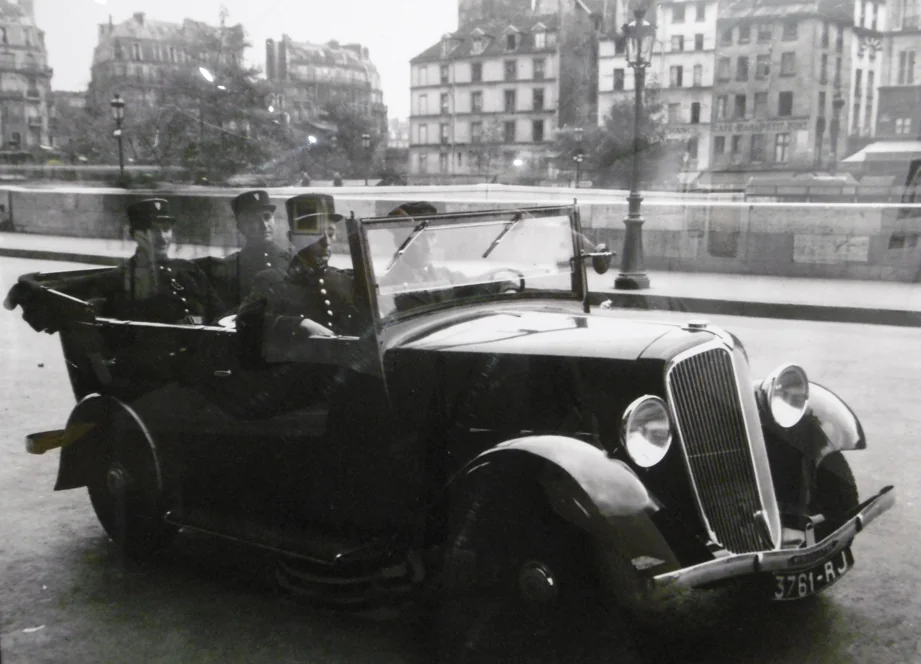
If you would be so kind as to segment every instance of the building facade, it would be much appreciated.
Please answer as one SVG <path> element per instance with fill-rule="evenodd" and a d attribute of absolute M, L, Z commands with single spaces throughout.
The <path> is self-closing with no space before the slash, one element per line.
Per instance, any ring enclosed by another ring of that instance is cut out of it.
<path fill-rule="evenodd" d="M 161 105 L 173 74 L 182 73 L 197 77 L 199 67 L 214 67 L 223 62 L 242 62 L 245 42 L 242 25 L 216 27 L 188 19 L 179 24 L 150 19 L 144 12 L 137 12 L 128 20 L 115 24 L 111 21 L 98 25 L 98 40 L 94 52 L 87 103 L 94 108 L 105 109 L 114 94 L 120 94 L 126 103 L 126 114 L 141 108 L 154 108 Z"/>
<path fill-rule="evenodd" d="M 370 59 L 368 49 L 359 44 L 340 44 L 334 41 L 322 45 L 293 41 L 286 34 L 278 41 L 269 39 L 266 43 L 266 75 L 273 88 L 274 102 L 278 109 L 286 114 L 292 125 L 308 132 L 334 132 L 335 128 L 325 122 L 325 107 L 331 103 L 344 103 L 360 114 L 370 119 L 375 130 L 385 143 L 388 134 L 387 109 L 384 103 L 380 75 Z"/>
<path fill-rule="evenodd" d="M 0 134 L 4 143 L 0 153 L 11 154 L 34 151 L 51 146 L 50 121 L 52 104 L 51 91 L 52 69 L 47 66 L 47 55 L 43 31 L 35 25 L 33 0 L 20 0 L 16 2 L 0 0 Z"/>
<path fill-rule="evenodd" d="M 859 145 L 868 143 L 876 134 L 880 99 L 879 91 L 884 75 L 883 38 L 887 30 L 888 20 L 887 6 L 884 1 L 872 0 L 854 0 L 854 11 L 853 39 L 851 41 L 851 56 L 852 68 L 850 89 L 848 97 L 850 111 L 849 152 Z"/>
<path fill-rule="evenodd" d="M 603 14 L 581 0 L 570 6 L 554 2 L 459 0 L 459 29 L 411 60 L 410 173 L 416 181 L 545 178 L 553 173 L 552 144 L 558 128 L 593 123 L 597 114 L 597 70 L 599 37 L 603 28 Z"/>
<path fill-rule="evenodd" d="M 711 127 L 717 18 L 719 11 L 718 0 L 677 0 L 659 3 L 646 19 L 657 27 L 651 65 L 646 69 L 646 87 L 654 90 L 663 107 L 666 140 L 674 144 L 681 154 L 679 169 L 685 173 L 678 178 L 686 180 L 710 166 Z M 613 104 L 633 102 L 635 93 L 635 75 L 626 62 L 625 43 L 619 33 L 600 43 L 598 124 L 602 126 Z M 618 13 L 625 22 L 634 20 L 623 8 Z"/>
<path fill-rule="evenodd" d="M 890 21 L 882 40 L 882 83 L 879 88 L 879 103 L 877 123 L 877 137 L 883 139 L 909 140 L 921 136 L 921 51 L 921 0 L 893 0 L 890 12 Z"/>

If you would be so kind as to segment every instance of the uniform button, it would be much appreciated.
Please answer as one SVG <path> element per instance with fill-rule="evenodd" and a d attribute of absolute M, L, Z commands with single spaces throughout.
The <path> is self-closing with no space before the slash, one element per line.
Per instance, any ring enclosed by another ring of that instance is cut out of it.
<path fill-rule="evenodd" d="M 187 299 L 184 297 L 181 298 L 181 299 L 183 303 L 187 302 Z"/>
<path fill-rule="evenodd" d="M 320 291 L 321 295 L 327 295 L 327 291 L 325 288 L 321 288 Z"/>
<path fill-rule="evenodd" d="M 333 316 L 333 312 L 332 310 L 328 310 L 327 312 L 328 316 L 332 317 Z"/>
<path fill-rule="evenodd" d="M 331 302 L 329 300 L 325 300 L 324 302 L 327 307 L 331 306 Z"/>
<path fill-rule="evenodd" d="M 320 278 L 318 281 L 318 282 L 321 286 L 325 284 L 325 282 L 323 278 Z"/>

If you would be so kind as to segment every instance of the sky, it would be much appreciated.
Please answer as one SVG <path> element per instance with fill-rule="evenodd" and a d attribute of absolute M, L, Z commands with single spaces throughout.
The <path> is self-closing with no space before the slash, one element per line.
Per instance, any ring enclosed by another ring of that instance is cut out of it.
<path fill-rule="evenodd" d="M 56 90 L 84 90 L 89 81 L 93 50 L 97 42 L 98 24 L 108 22 L 110 14 L 117 24 L 141 10 L 151 19 L 178 22 L 187 17 L 217 25 L 222 4 L 228 11 L 228 24 L 242 23 L 252 47 L 246 51 L 249 63 L 264 68 L 264 43 L 267 38 L 279 39 L 286 32 L 293 40 L 323 43 L 334 39 L 342 43 L 358 42 L 369 48 L 371 59 L 380 73 L 389 117 L 405 119 L 409 116 L 410 59 L 438 41 L 444 33 L 455 30 L 457 26 L 456 0 L 68 0 L 34 0 L 37 26 L 44 31 L 49 62 L 54 71 L 51 87 Z"/>

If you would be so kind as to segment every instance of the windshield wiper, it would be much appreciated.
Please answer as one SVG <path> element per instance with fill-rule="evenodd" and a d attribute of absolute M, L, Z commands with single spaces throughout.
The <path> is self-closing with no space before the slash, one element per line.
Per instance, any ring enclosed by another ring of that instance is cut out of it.
<path fill-rule="evenodd" d="M 503 239 L 522 219 L 522 213 L 518 212 L 506 225 L 504 229 L 500 233 L 492 242 L 482 256 L 482 259 L 486 259 L 490 255 Z"/>
<path fill-rule="evenodd" d="M 390 260 L 382 276 L 386 275 L 393 267 L 402 256 L 414 240 L 429 226 L 429 220 L 423 220 L 416 226 L 412 232 L 397 250 Z"/>

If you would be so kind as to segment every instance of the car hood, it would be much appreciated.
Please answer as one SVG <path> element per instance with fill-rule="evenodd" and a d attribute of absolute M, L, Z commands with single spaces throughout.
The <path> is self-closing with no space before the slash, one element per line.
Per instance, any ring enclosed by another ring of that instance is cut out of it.
<path fill-rule="evenodd" d="M 474 318 L 441 325 L 418 333 L 397 345 L 400 349 L 424 351 L 560 356 L 635 360 L 654 342 L 670 332 L 683 332 L 675 324 L 653 321 L 638 321 L 561 312 L 503 310 L 498 312 L 490 312 Z"/>

